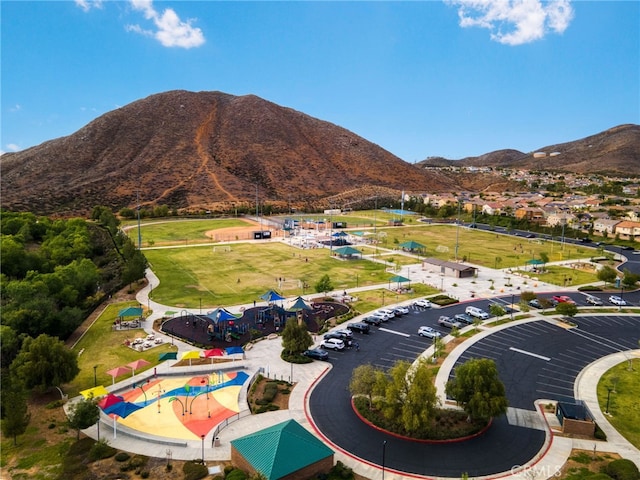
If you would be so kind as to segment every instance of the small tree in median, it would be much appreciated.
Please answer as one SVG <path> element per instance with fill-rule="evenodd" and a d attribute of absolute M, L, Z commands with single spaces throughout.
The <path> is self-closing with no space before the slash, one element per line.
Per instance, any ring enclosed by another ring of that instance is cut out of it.
<path fill-rule="evenodd" d="M 77 438 L 79 440 L 80 430 L 90 427 L 98 422 L 100 413 L 98 404 L 93 398 L 87 399 L 83 398 L 76 403 L 71 407 L 68 419 L 69 425 L 77 431 Z"/>
<path fill-rule="evenodd" d="M 471 359 L 455 368 L 455 377 L 447 382 L 445 392 L 451 397 L 464 409 L 468 416 L 469 420 L 486 419 L 505 413 L 508 406 L 504 385 L 499 378 L 495 361 L 488 359 Z"/>
<path fill-rule="evenodd" d="M 306 325 L 304 322 L 299 323 L 296 318 L 290 318 L 286 323 L 285 327 L 282 334 L 282 342 L 284 350 L 288 355 L 299 355 L 313 345 L 313 340 L 307 330 Z"/>

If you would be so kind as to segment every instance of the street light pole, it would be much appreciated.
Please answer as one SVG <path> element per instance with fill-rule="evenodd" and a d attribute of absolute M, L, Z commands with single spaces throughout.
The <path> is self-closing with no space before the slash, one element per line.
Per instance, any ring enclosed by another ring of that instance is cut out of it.
<path fill-rule="evenodd" d="M 94 387 L 98 386 L 97 385 L 97 370 L 98 366 L 96 365 L 93 366 L 94 372 Z"/>
<path fill-rule="evenodd" d="M 386 447 L 387 441 L 385 440 L 383 441 L 382 450 L 382 480 L 384 480 L 385 472 L 385 461 Z"/>
<path fill-rule="evenodd" d="M 512 294 L 511 303 L 511 321 L 513 321 L 514 309 L 514 294 Z"/>
<path fill-rule="evenodd" d="M 623 297 L 623 293 L 624 287 L 621 283 L 620 298 L 619 312 L 622 308 L 622 306 L 624 302 Z"/>
<path fill-rule="evenodd" d="M 204 441 L 205 435 L 203 434 L 201 434 L 202 446 L 202 462 L 203 466 L 205 462 L 204 459 Z"/>

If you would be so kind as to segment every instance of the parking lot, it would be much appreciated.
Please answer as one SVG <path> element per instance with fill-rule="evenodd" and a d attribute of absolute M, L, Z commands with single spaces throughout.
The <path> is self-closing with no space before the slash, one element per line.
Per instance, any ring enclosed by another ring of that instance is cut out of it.
<path fill-rule="evenodd" d="M 486 434 L 474 440 L 446 445 L 422 444 L 398 439 L 372 429 L 361 422 L 349 407 L 350 397 L 348 386 L 353 368 L 361 364 L 367 363 L 386 370 L 399 360 L 414 361 L 434 340 L 417 335 L 418 328 L 423 325 L 432 327 L 444 336 L 450 333 L 450 329 L 438 325 L 438 316 L 445 314 L 451 317 L 464 311 L 468 303 L 442 308 L 423 308 L 412 306 L 408 314 L 371 327 L 369 335 L 354 334 L 354 339 L 359 342 L 360 350 L 349 349 L 329 353 L 334 367 L 312 392 L 309 402 L 312 417 L 323 434 L 341 448 L 366 461 L 380 465 L 380 445 L 387 440 L 387 467 L 397 470 L 416 474 L 455 477 L 466 471 L 471 476 L 489 475 L 506 471 L 514 464 L 525 464 L 538 452 L 544 441 L 544 431 L 510 424 L 506 417 L 498 418 Z M 511 408 L 533 411 L 535 399 L 574 400 L 574 380 L 584 367 L 598 358 L 613 353 L 637 348 L 640 331 L 640 319 L 637 315 L 578 315 L 574 320 L 578 328 L 567 328 L 552 321 L 540 320 L 505 325 L 473 338 L 455 364 L 461 363 L 471 358 L 490 358 L 495 360 L 504 383 Z M 585 294 L 573 291 L 553 294 L 566 294 L 579 305 L 587 305 Z M 519 302 L 519 295 L 491 299 L 506 307 Z M 480 300 L 472 304 L 489 311 L 489 300 Z M 637 294 L 625 297 L 637 305 Z M 608 307 L 607 294 L 599 294 Z"/>

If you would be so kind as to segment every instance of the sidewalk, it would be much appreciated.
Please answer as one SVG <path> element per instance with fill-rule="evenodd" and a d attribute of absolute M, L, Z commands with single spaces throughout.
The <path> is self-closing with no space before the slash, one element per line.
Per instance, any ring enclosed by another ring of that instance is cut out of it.
<path fill-rule="evenodd" d="M 100 436 L 117 448 L 144 455 L 164 458 L 169 455 L 176 460 L 202 459 L 213 462 L 230 460 L 232 440 L 289 419 L 294 419 L 314 433 L 307 415 L 307 398 L 315 383 L 331 365 L 320 362 L 294 366 L 281 360 L 281 338 L 260 340 L 246 354 L 246 358 L 233 364 L 244 369 L 250 376 L 262 369 L 272 378 L 292 378 L 296 385 L 292 391 L 288 410 L 271 412 L 243 417 L 231 423 L 218 434 L 219 446 L 213 446 L 212 432 L 202 441 L 181 442 L 182 444 L 162 444 L 133 437 L 119 427 L 115 438 L 110 420 L 103 416 Z M 584 400 L 595 417 L 597 423 L 607 435 L 607 442 L 575 440 L 554 435 L 549 424 L 556 418 L 549 418 L 539 408 L 538 419 L 532 419 L 536 426 L 546 430 L 547 438 L 541 452 L 526 465 L 515 471 L 498 474 L 486 478 L 509 477 L 520 480 L 529 480 L 535 471 L 537 478 L 551 478 L 567 460 L 573 448 L 595 449 L 599 452 L 615 452 L 640 464 L 640 452 L 616 432 L 599 409 L 596 394 L 597 382 L 601 375 L 612 366 L 628 358 L 622 353 L 600 359 L 587 367 L 579 377 L 575 387 L 576 398 Z M 434 284 L 461 301 L 520 293 L 525 290 L 540 293 L 558 290 L 557 286 L 509 275 L 504 271 L 479 267 L 477 278 L 457 279 L 439 276 L 417 264 L 405 267 L 398 273 L 416 282 Z M 366 478 L 379 478 L 382 468 L 362 461 L 330 444 L 335 451 L 335 458 Z M 164 312 L 171 309 L 149 299 L 150 286 L 138 292 L 137 300 L 154 312 L 144 322 L 145 331 L 151 332 L 154 320 L 163 316 Z M 438 373 L 436 384 L 440 397 L 444 395 L 444 383 L 455 361 L 469 345 L 465 342 L 449 354 Z M 166 373 L 169 369 L 184 368 L 186 374 L 211 371 L 212 366 L 170 367 L 176 362 L 166 362 L 157 367 L 158 374 Z M 136 381 L 141 381 L 150 375 L 148 371 L 108 388 L 112 392 Z M 178 340 L 165 337 L 165 341 L 174 343 L 179 355 L 194 348 Z M 160 280 L 148 269 L 147 277 L 151 286 L 157 286 Z M 242 412 L 246 412 L 246 388 L 243 388 L 239 404 Z M 346 290 L 351 296 L 360 291 L 382 287 L 378 285 Z M 387 471 L 384 477 L 390 480 L 399 480 L 406 477 Z M 468 341 L 473 341 L 495 332 L 494 328 L 486 330 Z M 97 438 L 97 428 L 94 426 L 84 431 L 90 436 Z M 199 313 L 199 309 L 187 309 L 193 313 Z M 640 356 L 640 349 L 632 354 Z M 535 317 L 524 321 L 536 321 Z M 428 350 L 422 355 L 430 355 Z"/>

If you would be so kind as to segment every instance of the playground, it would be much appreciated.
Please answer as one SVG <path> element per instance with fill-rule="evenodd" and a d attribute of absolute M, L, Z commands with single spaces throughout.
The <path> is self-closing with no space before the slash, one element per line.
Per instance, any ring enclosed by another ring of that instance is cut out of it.
<path fill-rule="evenodd" d="M 238 401 L 240 390 L 249 377 L 247 373 L 241 371 L 219 372 L 189 377 L 162 377 L 150 378 L 141 384 L 133 385 L 130 390 L 113 393 L 102 399 L 99 404 L 105 414 L 114 419 L 114 437 L 117 436 L 118 425 L 123 425 L 146 436 L 155 436 L 185 440 L 199 440 L 222 422 L 240 411 Z"/>

